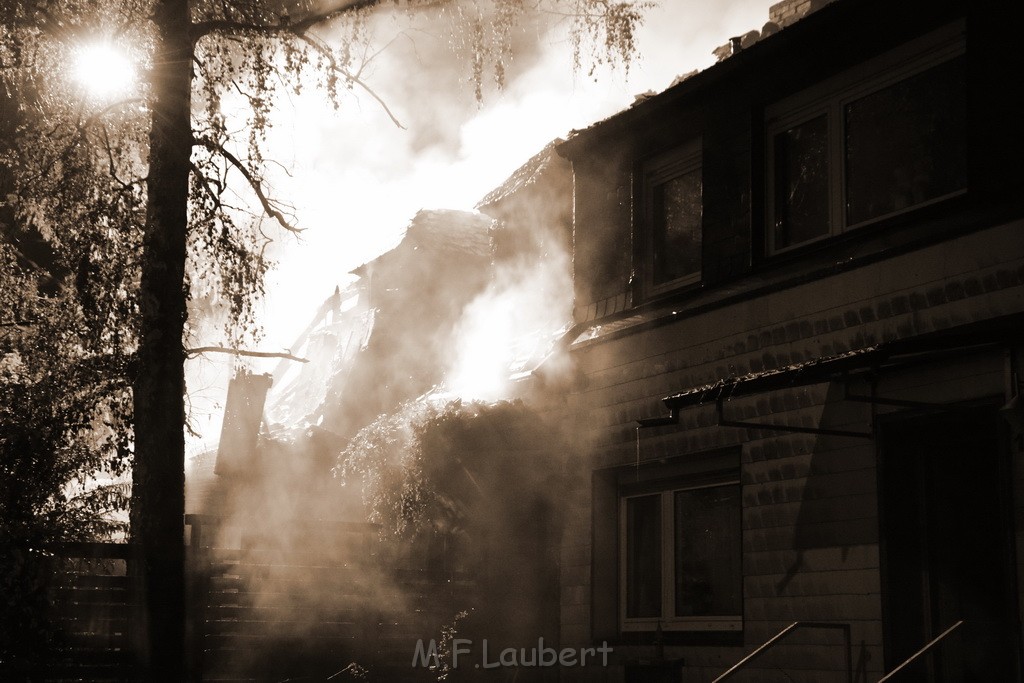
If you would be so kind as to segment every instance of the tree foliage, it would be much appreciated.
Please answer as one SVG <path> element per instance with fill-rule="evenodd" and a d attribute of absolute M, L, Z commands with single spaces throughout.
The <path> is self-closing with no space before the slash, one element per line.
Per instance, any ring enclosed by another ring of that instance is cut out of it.
<path fill-rule="evenodd" d="M 20 8 L 6 8 L 2 48 L 4 92 L 0 93 L 4 138 L 0 151 L 0 180 L 3 208 L 0 214 L 0 488 L 0 590 L 3 596 L 0 641 L 0 668 L 6 673 L 35 666 L 48 655 L 47 592 L 55 546 L 62 542 L 123 537 L 129 489 L 126 477 L 131 464 L 131 382 L 137 338 L 137 278 L 143 193 L 125 172 L 138 165 L 140 127 L 128 110 L 104 111 L 70 98 L 43 75 L 54 65 L 42 32 L 17 32 L 9 21 Z M 45 245 L 31 254 L 20 246 L 32 243 Z M 50 31 L 45 15 L 39 15 L 39 25 Z"/>
<path fill-rule="evenodd" d="M 384 538 L 407 539 L 426 529 L 447 532 L 461 532 L 488 507 L 491 515 L 502 516 L 505 506 L 524 502 L 503 500 L 503 495 L 511 490 L 506 477 L 515 476 L 518 490 L 542 497 L 554 495 L 561 474 L 557 431 L 544 423 L 543 417 L 520 401 L 502 401 L 491 403 L 419 399 L 402 403 L 393 413 L 385 414 L 359 431 L 340 454 L 334 473 L 342 486 L 358 486 L 370 523 L 379 524 Z"/>
<path fill-rule="evenodd" d="M 385 538 L 408 538 L 432 522 L 443 526 L 456 512 L 436 475 L 438 469 L 446 469 L 448 454 L 443 452 L 438 459 L 425 450 L 427 433 L 441 425 L 464 417 L 463 404 L 457 401 L 442 405 L 428 401 L 404 402 L 394 413 L 382 415 L 357 433 L 339 457 L 335 475 L 343 486 L 355 485 L 360 487 L 360 493 L 367 511 L 367 521 L 379 525 Z"/>
<path fill-rule="evenodd" d="M 131 358 L 126 347 L 99 340 L 103 335 L 101 317 L 84 307 L 76 293 L 62 292 L 50 297 L 39 297 L 34 276 L 19 267 L 11 250 L 0 244 L 0 343 L 0 596 L 0 675 L 20 666 L 31 667 L 45 657 L 48 640 L 47 601 L 52 554 L 57 543 L 106 538 L 124 533 L 124 517 L 116 514 L 127 506 L 128 490 L 123 476 L 130 464 L 130 394 L 128 390 Z"/>
<path fill-rule="evenodd" d="M 123 514 L 129 494 L 125 476 L 131 461 L 130 386 L 134 333 L 131 328 L 132 288 L 121 283 L 120 256 L 131 258 L 132 250 L 116 251 L 113 240 L 90 242 L 82 231 L 54 243 L 54 266 L 72 274 L 58 291 L 43 297 L 38 291 L 38 273 L 23 267 L 10 243 L 0 243 L 0 596 L 0 675 L 11 675 L 11 668 L 32 667 L 48 655 L 47 589 L 52 565 L 50 557 L 58 543 L 120 536 L 126 531 Z"/>

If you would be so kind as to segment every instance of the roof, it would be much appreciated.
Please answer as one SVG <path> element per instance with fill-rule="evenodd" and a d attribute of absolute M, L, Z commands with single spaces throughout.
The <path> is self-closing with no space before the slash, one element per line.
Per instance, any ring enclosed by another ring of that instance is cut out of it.
<path fill-rule="evenodd" d="M 456 251 L 479 256 L 486 256 L 491 254 L 491 232 L 494 220 L 482 213 L 456 210 L 421 210 L 414 217 L 407 230 L 403 243 L 410 239 L 416 246 L 440 250 Z"/>
<path fill-rule="evenodd" d="M 362 276 L 366 274 L 368 267 L 410 248 L 417 249 L 421 247 L 434 251 L 450 251 L 474 256 L 487 257 L 492 254 L 492 239 L 493 219 L 477 211 L 467 211 L 443 209 L 419 210 L 410 222 L 398 246 L 351 270 L 352 274 Z"/>
<path fill-rule="evenodd" d="M 475 207 L 479 209 L 495 204 L 534 184 L 551 166 L 553 161 L 558 161 L 556 146 L 562 143 L 563 139 L 555 139 L 547 144 L 537 153 L 516 170 L 510 177 L 499 186 L 487 194 Z"/>
<path fill-rule="evenodd" d="M 765 56 L 767 44 L 777 44 L 780 38 L 794 33 L 792 26 L 809 15 L 832 15 L 833 6 L 848 6 L 854 3 L 850 0 L 839 2 L 832 0 L 785 0 L 769 7 L 770 19 L 760 31 L 754 30 L 733 38 L 712 52 L 719 59 L 715 64 L 701 71 L 688 73 L 677 77 L 669 87 L 660 93 L 647 92 L 639 95 L 631 106 L 591 125 L 584 129 L 573 130 L 566 141 L 556 146 L 558 152 L 563 156 L 570 156 L 583 144 L 592 139 L 633 123 L 647 115 L 656 108 L 665 105 L 667 100 L 678 101 L 717 82 Z M 814 31 L 814 27 L 800 27 L 804 31 Z"/>

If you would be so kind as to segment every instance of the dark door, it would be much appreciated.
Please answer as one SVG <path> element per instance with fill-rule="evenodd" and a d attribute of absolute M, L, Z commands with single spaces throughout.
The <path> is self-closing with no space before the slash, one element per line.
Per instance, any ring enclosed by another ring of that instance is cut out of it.
<path fill-rule="evenodd" d="M 1017 663 L 1016 601 L 1012 567 L 1012 541 L 1009 499 L 1009 467 L 1001 436 L 1003 427 L 993 407 L 886 420 L 881 425 L 880 497 L 882 533 L 882 565 L 886 672 L 888 672 L 959 619 L 965 623 L 901 678 L 906 681 L 1016 681 Z"/>

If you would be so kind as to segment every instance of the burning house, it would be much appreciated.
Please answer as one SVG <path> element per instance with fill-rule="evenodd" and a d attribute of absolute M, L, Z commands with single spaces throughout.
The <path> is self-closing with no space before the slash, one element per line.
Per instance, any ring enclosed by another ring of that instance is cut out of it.
<path fill-rule="evenodd" d="M 356 270 L 358 282 L 331 297 L 292 350 L 314 362 L 275 373 L 264 422 L 281 451 L 261 463 L 288 462 L 288 515 L 372 521 L 377 529 L 415 525 L 419 532 L 373 560 L 397 570 L 386 588 L 355 582 L 376 608 L 361 644 L 389 680 L 440 675 L 407 667 L 416 640 L 464 610 L 459 635 L 518 647 L 544 641 L 579 652 L 607 643 L 615 653 L 580 666 L 514 670 L 521 680 L 606 681 L 711 681 L 734 675 L 741 680 L 874 681 L 897 669 L 920 680 L 1016 680 L 1021 672 L 1019 524 L 1022 490 L 1020 379 L 1024 289 L 1021 140 L 1002 77 L 1022 66 L 995 3 L 786 0 L 771 7 L 767 25 L 723 44 L 717 64 L 541 151 L 471 212 L 421 212 L 396 248 Z M 339 497 L 333 472 L 364 482 Z M 465 677 L 514 675 L 501 669 L 448 672 Z M 525 402 L 458 403 L 458 395 Z M 266 490 L 247 501 L 274 499 Z"/>
<path fill-rule="evenodd" d="M 573 165 L 575 318 L 580 330 L 569 348 L 579 379 L 572 397 L 576 442 L 588 469 L 564 536 L 561 571 L 561 645 L 579 647 L 607 641 L 617 650 L 613 666 L 564 670 L 562 680 L 713 681 L 740 661 L 740 681 L 876 681 L 931 647 L 900 672 L 920 681 L 1020 680 L 1022 456 L 1020 404 L 1024 292 L 1021 138 L 1017 112 L 1005 102 L 1007 75 L 1021 71 L 1004 7 L 996 3 L 785 0 L 771 7 L 771 23 L 722 47 L 719 63 L 580 132 L 557 147 Z"/>
<path fill-rule="evenodd" d="M 539 410 L 563 371 L 564 340 L 571 305 L 568 252 L 571 223 L 570 167 L 550 145 L 481 202 L 479 211 L 420 211 L 396 247 L 353 271 L 357 281 L 329 297 L 290 349 L 307 363 L 284 361 L 271 375 L 238 374 L 231 385 L 219 452 L 206 455 L 190 485 L 192 538 L 196 569 L 195 601 L 208 604 L 207 618 L 193 629 L 205 660 L 195 667 L 209 675 L 320 675 L 333 673 L 349 658 L 371 668 L 376 680 L 433 680 L 446 663 L 436 658 L 411 669 L 408 662 L 420 640 L 440 638 L 442 626 L 456 624 L 462 636 L 486 638 L 502 647 L 558 638 L 558 551 L 562 525 L 557 501 L 564 487 L 566 442 L 558 421 Z M 546 374 L 542 380 L 531 372 L 543 363 Z M 243 629 L 236 613 L 248 614 Z"/>

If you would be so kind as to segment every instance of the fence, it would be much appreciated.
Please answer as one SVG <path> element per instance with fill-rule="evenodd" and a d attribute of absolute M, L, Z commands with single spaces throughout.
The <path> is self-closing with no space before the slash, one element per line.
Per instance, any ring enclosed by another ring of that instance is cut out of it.
<path fill-rule="evenodd" d="M 134 602 L 127 575 L 128 545 L 112 543 L 68 543 L 57 548 L 56 578 L 51 597 L 56 609 L 54 617 L 59 634 L 57 654 L 48 665 L 45 675 L 49 681 L 69 681 L 116 682 L 134 680 L 135 672 L 130 618 Z"/>
<path fill-rule="evenodd" d="M 335 522 L 296 522 L 282 538 L 233 529 L 214 516 L 187 515 L 188 668 L 193 681 L 265 681 L 346 679 L 340 673 L 353 663 L 370 670 L 372 681 L 431 681 L 434 673 L 409 666 L 417 638 L 437 638 L 441 624 L 450 623 L 455 612 L 464 607 L 475 585 L 466 571 L 453 571 L 442 552 L 438 561 L 388 555 L 373 525 Z M 48 681 L 80 680 L 117 682 L 136 680 L 131 619 L 136 605 L 128 576 L 129 546 L 122 544 L 79 544 L 60 548 L 61 566 L 53 597 L 66 645 L 45 676 Z"/>

